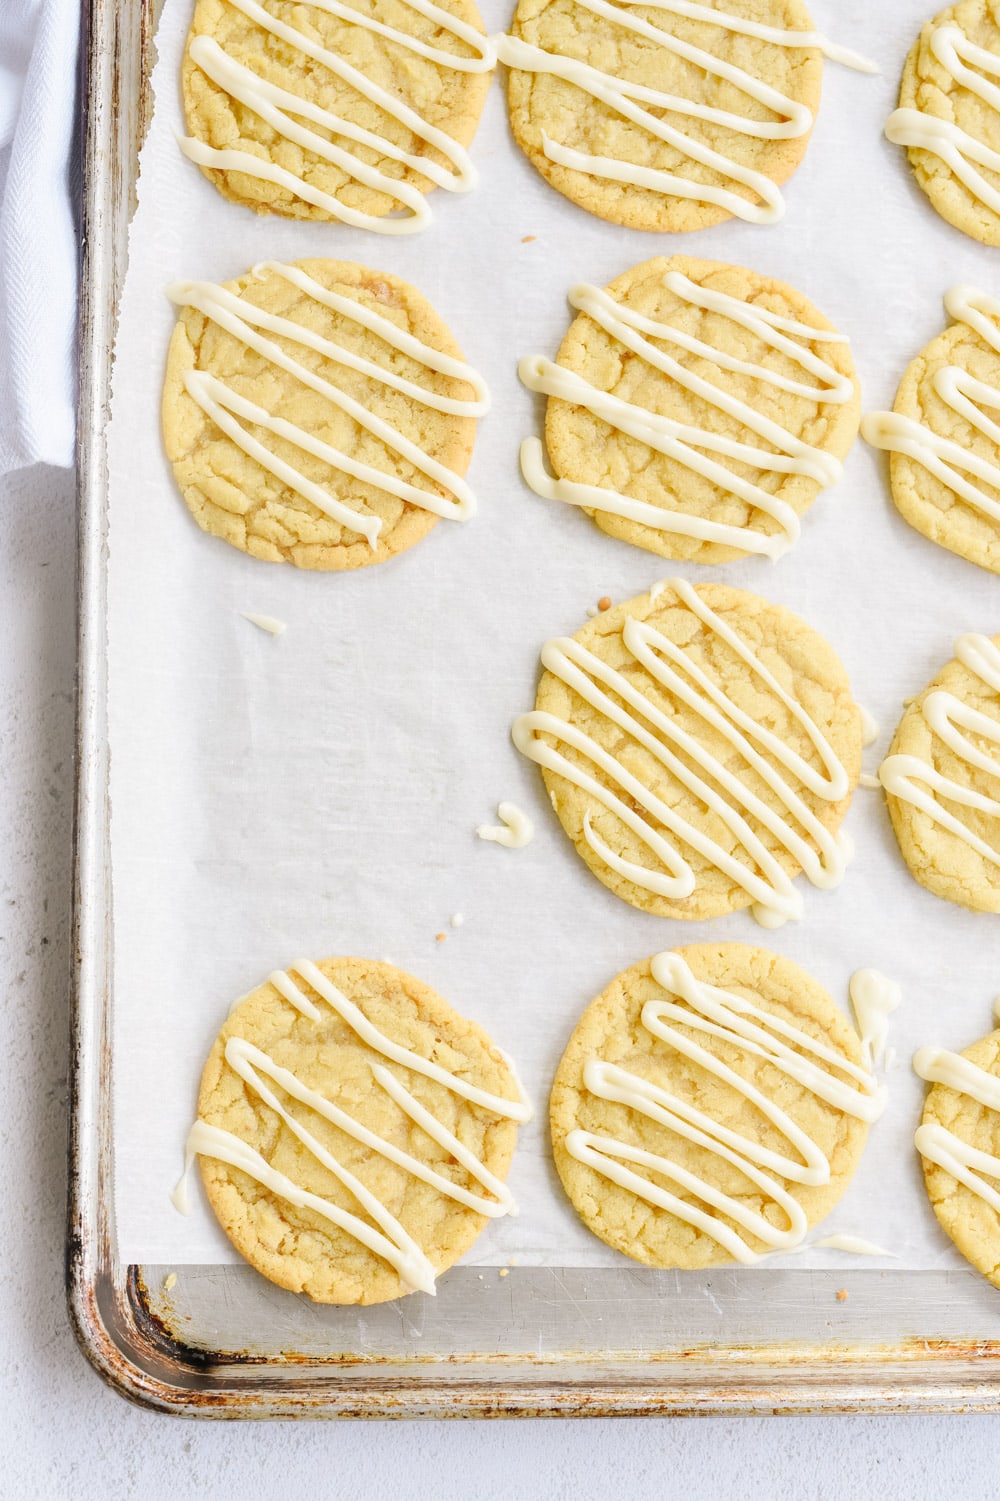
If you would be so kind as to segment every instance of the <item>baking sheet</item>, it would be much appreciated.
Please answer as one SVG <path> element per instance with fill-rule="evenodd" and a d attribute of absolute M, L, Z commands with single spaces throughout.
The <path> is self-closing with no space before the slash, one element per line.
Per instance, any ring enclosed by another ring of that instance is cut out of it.
<path fill-rule="evenodd" d="M 626 600 L 669 572 L 751 588 L 798 611 L 835 644 L 882 732 L 865 763 L 873 771 L 907 697 L 948 661 L 961 631 L 998 631 L 997 580 L 916 536 L 890 507 L 881 457 L 857 442 L 841 485 L 817 501 L 795 549 L 776 566 L 756 559 L 710 571 L 670 565 L 601 535 L 581 513 L 535 498 L 519 481 L 517 445 L 538 427 L 540 405 L 515 379 L 519 355 L 554 352 L 570 316 L 564 293 L 578 279 L 602 284 L 648 256 L 679 252 L 745 264 L 798 286 L 852 337 L 867 410 L 890 405 L 901 369 L 944 324 L 941 294 L 958 280 L 997 290 L 992 253 L 940 222 L 914 185 L 903 155 L 881 138 L 905 53 L 926 13 L 926 1 L 816 3 L 816 24 L 881 64 L 879 79 L 827 66 L 823 107 L 806 162 L 786 189 L 787 217 L 773 228 L 731 223 L 689 237 L 636 234 L 592 219 L 547 188 L 510 141 L 501 86 L 494 84 L 473 149 L 482 184 L 465 199 L 435 192 L 430 230 L 409 239 L 259 217 L 223 201 L 175 146 L 183 127 L 177 81 L 190 0 L 167 0 L 159 30 L 153 122 L 144 151 L 116 354 L 110 457 L 109 674 L 115 945 L 114 1070 L 117 1246 L 123 1262 L 220 1263 L 238 1260 L 199 1195 L 190 1218 L 170 1206 L 203 1059 L 231 1001 L 298 957 L 354 953 L 387 958 L 427 980 L 514 1054 L 539 1113 L 523 1134 L 510 1181 L 522 1213 L 489 1226 L 466 1262 L 596 1266 L 623 1263 L 583 1228 L 563 1199 L 547 1156 L 544 1103 L 550 1077 L 581 1009 L 622 968 L 662 948 L 711 938 L 765 944 L 806 965 L 844 1004 L 851 971 L 872 964 L 902 984 L 905 1000 L 891 1027 L 890 1100 L 847 1195 L 819 1233 L 858 1233 L 894 1251 L 899 1269 L 963 1265 L 932 1219 L 911 1143 L 923 1088 L 907 1067 L 912 1050 L 927 1041 L 959 1049 L 989 1029 L 999 956 L 994 922 L 932 898 L 907 875 L 878 792 L 859 790 L 848 820 L 857 854 L 839 891 L 806 890 L 805 920 L 767 934 L 745 913 L 708 924 L 679 924 L 632 911 L 587 874 L 554 820 L 536 770 L 513 751 L 508 726 L 533 700 L 539 646 L 548 635 L 574 632 L 600 595 Z M 424 543 L 393 563 L 350 575 L 310 575 L 253 561 L 198 531 L 177 494 L 158 436 L 159 386 L 173 315 L 162 288 L 177 276 L 228 280 L 258 260 L 322 255 L 358 260 L 409 278 L 431 298 L 493 390 L 470 473 L 481 511 L 467 526 L 442 522 Z M 532 813 L 537 837 L 520 852 L 481 843 L 472 832 L 507 797 Z M 289 624 L 279 640 L 260 633 L 240 612 L 271 613 Z M 509 4 L 482 5 L 491 32 L 509 23 Z M 810 1251 L 795 1266 L 845 1264 L 839 1253 Z"/>

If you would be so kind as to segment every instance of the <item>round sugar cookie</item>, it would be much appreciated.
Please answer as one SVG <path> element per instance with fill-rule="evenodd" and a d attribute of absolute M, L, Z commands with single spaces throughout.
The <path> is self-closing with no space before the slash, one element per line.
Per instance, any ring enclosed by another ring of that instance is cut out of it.
<path fill-rule="evenodd" d="M 917 182 L 939 215 L 967 235 L 987 245 L 1000 246 L 1000 114 L 990 96 L 996 93 L 996 75 L 1000 67 L 1000 8 L 995 0 L 965 0 L 946 8 L 924 24 L 905 62 L 899 94 L 899 107 L 886 125 L 888 139 L 905 146 Z M 984 162 L 977 159 L 984 149 L 997 160 Z"/>
<path fill-rule="evenodd" d="M 513 1203 L 504 1183 L 514 1151 L 518 1122 L 531 1116 L 512 1066 L 479 1026 L 461 1017 L 427 985 L 386 963 L 341 957 L 276 973 L 232 1009 L 206 1061 L 188 1153 L 197 1153 L 208 1198 L 223 1229 L 241 1255 L 272 1282 L 323 1303 L 368 1304 L 390 1300 L 417 1288 L 433 1292 L 433 1279 L 469 1249 L 491 1217 L 510 1212 Z"/>
<path fill-rule="evenodd" d="M 890 818 L 904 860 L 917 881 L 933 893 L 974 911 L 1000 913 L 1000 635 L 991 639 L 970 633 L 956 641 L 956 657 L 907 706 L 878 775 L 886 793 Z"/>
<path fill-rule="evenodd" d="M 701 921 L 749 906 L 760 922 L 772 927 L 801 915 L 804 898 L 792 879 L 804 869 L 815 886 L 832 887 L 841 879 L 851 848 L 839 831 L 860 773 L 863 728 L 844 668 L 828 643 L 797 616 L 750 593 L 719 585 L 692 586 L 677 578 L 599 616 L 571 637 L 546 642 L 535 710 L 518 718 L 513 731 L 516 747 L 540 766 L 553 810 L 583 861 L 608 890 L 637 908 L 662 916 Z"/>
<path fill-rule="evenodd" d="M 695 1269 L 756 1259 L 758 1255 L 793 1249 L 841 1198 L 860 1160 L 870 1123 L 884 1103 L 863 1058 L 858 1036 L 824 989 L 795 963 L 760 948 L 729 943 L 695 945 L 659 954 L 622 972 L 582 1014 L 556 1072 L 549 1104 L 555 1165 L 570 1201 L 588 1228 L 609 1246 L 650 1267 Z M 826 1097 L 782 1067 L 781 1046 L 791 1048 L 793 1069 L 813 1064 Z M 811 1167 L 804 1168 L 803 1136 L 808 1139 Z M 834 1052 L 832 1061 L 812 1051 L 813 1045 Z M 745 1046 L 748 1026 L 758 1051 Z"/>
<path fill-rule="evenodd" d="M 804 156 L 821 95 L 822 55 L 816 46 L 789 47 L 727 28 L 725 16 L 789 32 L 813 32 L 810 15 L 800 0 L 721 0 L 718 23 L 653 6 L 614 7 L 620 18 L 574 0 L 519 0 L 508 40 L 501 39 L 499 56 L 509 66 L 508 103 L 513 136 L 533 166 L 557 191 L 593 215 L 630 228 L 662 232 L 696 231 L 737 215 L 764 221 L 779 217 L 784 207 L 777 187 L 790 177 Z M 774 126 L 777 114 L 717 70 L 741 69 L 747 86 L 777 91 L 800 116 L 799 134 L 772 139 L 746 134 L 735 122 Z M 583 80 L 602 89 L 624 83 L 631 119 L 565 75 L 584 64 Z M 692 113 L 663 106 L 663 97 L 692 105 Z M 722 120 L 702 117 L 705 109 L 722 113 Z M 657 125 L 665 126 L 668 139 L 661 138 Z M 660 175 L 643 183 L 649 170 Z"/>
<path fill-rule="evenodd" d="M 860 428 L 866 441 L 889 452 L 890 487 L 894 504 L 906 521 L 929 540 L 994 573 L 1000 572 L 1000 434 L 992 401 L 1000 402 L 1000 301 L 975 288 L 957 285 L 946 294 L 945 305 L 953 323 L 925 347 L 905 371 L 891 412 L 867 413 Z"/>
<path fill-rule="evenodd" d="M 921 1158 L 928 1199 L 941 1226 L 960 1253 L 995 1286 L 1000 1287 L 1000 1209 L 989 1199 L 996 1196 L 1000 1172 L 1000 1031 L 994 1031 L 956 1056 L 935 1048 L 921 1048 L 914 1058 L 914 1070 L 930 1084 L 915 1142 Z M 997 1159 L 993 1172 L 983 1161 L 970 1161 L 970 1154 L 978 1153 Z M 960 1180 L 955 1171 L 971 1176 L 972 1182 Z M 975 1096 L 993 1096 L 992 1105 Z"/>
<path fill-rule="evenodd" d="M 522 380 L 548 397 L 544 437 L 555 486 L 536 481 L 539 492 L 581 507 L 603 532 L 666 558 L 716 565 L 750 554 L 779 557 L 797 540 L 800 519 L 823 488 L 836 482 L 859 425 L 860 392 L 848 341 L 800 292 L 742 267 L 676 255 L 646 261 L 618 277 L 604 290 L 583 284 L 572 288 L 569 301 L 579 310 L 552 362 L 538 356 L 521 361 Z M 532 484 L 532 449 L 528 446 L 525 474 Z"/>
<path fill-rule="evenodd" d="M 181 309 L 168 352 L 162 407 L 165 448 L 183 497 L 200 528 L 261 560 L 319 570 L 347 570 L 386 561 L 424 538 L 440 517 L 462 520 L 474 512 L 475 500 L 463 478 L 472 456 L 477 417 L 489 403 L 484 383 L 466 364 L 447 326 L 419 291 L 394 276 L 336 260 L 308 260 L 289 264 L 267 262 L 225 285 L 179 281 L 168 290 Z"/>
<path fill-rule="evenodd" d="M 260 5 L 244 0 L 196 0 L 182 67 L 183 102 L 189 136 L 180 145 L 224 197 L 257 211 L 298 219 L 335 221 L 392 234 L 421 229 L 430 217 L 423 196 L 437 185 L 464 192 L 475 184 L 475 172 L 464 151 L 475 134 L 495 63 L 473 0 L 436 0 L 428 14 L 399 0 L 363 0 L 343 7 L 275 0 Z"/>

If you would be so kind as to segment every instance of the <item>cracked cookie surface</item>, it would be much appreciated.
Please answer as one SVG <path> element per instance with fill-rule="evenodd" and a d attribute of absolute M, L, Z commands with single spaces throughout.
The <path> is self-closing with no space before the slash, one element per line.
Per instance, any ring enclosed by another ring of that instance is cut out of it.
<path fill-rule="evenodd" d="M 165 449 L 184 499 L 200 528 L 259 559 L 316 570 L 347 570 L 389 560 L 424 538 L 440 518 L 430 510 L 348 473 L 283 437 L 245 421 L 243 428 L 267 450 L 352 511 L 382 523 L 374 547 L 347 523 L 331 516 L 244 451 L 194 400 L 183 384 L 188 371 L 207 371 L 240 396 L 349 457 L 438 497 L 451 493 L 298 376 L 274 364 L 194 308 L 182 309 L 169 346 L 162 406 Z M 355 355 L 449 400 L 471 401 L 475 393 L 466 381 L 432 370 L 266 267 L 256 276 L 253 271 L 223 286 L 247 305 L 292 321 Z M 464 475 L 472 458 L 476 418 L 441 412 L 291 339 L 269 335 L 283 352 L 385 422 L 458 478 Z M 292 264 L 330 292 L 356 303 L 443 354 L 460 359 L 462 353 L 446 325 L 421 293 L 400 278 L 345 261 L 307 260 Z"/>
<path fill-rule="evenodd" d="M 643 1005 L 666 996 L 646 961 L 623 971 L 585 1011 L 571 1037 L 556 1074 L 550 1098 L 550 1121 L 555 1163 L 567 1195 L 586 1226 L 610 1247 L 650 1267 L 695 1269 L 733 1263 L 737 1260 L 710 1234 L 668 1210 L 652 1205 L 570 1155 L 565 1142 L 570 1132 L 579 1129 L 622 1140 L 663 1157 L 781 1229 L 786 1216 L 738 1166 L 624 1104 L 594 1096 L 583 1081 L 587 1062 L 598 1057 L 651 1082 L 711 1121 L 777 1154 L 788 1154 L 788 1142 L 771 1121 L 730 1084 L 647 1031 L 640 1022 Z M 859 1065 L 862 1060 L 858 1036 L 824 989 L 799 966 L 766 950 L 737 944 L 698 944 L 677 950 L 697 980 L 733 992 Z M 809 1136 L 830 1163 L 829 1183 L 811 1186 L 779 1178 L 782 1187 L 799 1203 L 810 1226 L 821 1220 L 842 1196 L 860 1160 L 868 1130 L 864 1122 L 825 1102 L 765 1059 L 670 1017 L 670 1025 L 770 1098 Z M 771 1249 L 722 1210 L 714 1211 L 682 1184 L 640 1167 L 636 1169 L 691 1206 L 701 1206 L 743 1237 L 753 1252 Z"/>
<path fill-rule="evenodd" d="M 456 1183 L 478 1187 L 450 1153 L 411 1119 L 373 1079 L 373 1065 L 381 1064 L 497 1178 L 505 1179 L 515 1148 L 516 1124 L 454 1094 L 440 1083 L 376 1053 L 334 1010 L 323 1007 L 319 1022 L 299 1012 L 270 981 L 236 1003 L 210 1053 L 200 1082 L 199 1119 L 239 1137 L 294 1183 L 352 1214 L 366 1216 L 357 1199 L 226 1062 L 225 1049 L 232 1038 L 251 1044 L 374 1133 Z M 224 1231 L 242 1256 L 272 1282 L 323 1303 L 370 1304 L 394 1299 L 409 1291 L 392 1265 L 311 1208 L 289 1204 L 240 1169 L 203 1154 L 199 1165 L 210 1203 Z M 390 964 L 340 957 L 319 962 L 318 968 L 389 1040 L 450 1071 L 466 1083 L 513 1101 L 519 1090 L 512 1069 L 481 1028 L 460 1016 L 428 986 Z M 468 1250 L 489 1220 L 382 1156 L 267 1080 L 285 1107 L 399 1222 L 439 1273 Z M 296 982 L 315 1002 L 317 995 L 296 974 Z"/>
<path fill-rule="evenodd" d="M 703 308 L 663 284 L 669 274 L 681 275 L 708 294 L 830 333 L 834 327 L 803 295 L 784 284 L 741 267 L 682 256 L 652 258 L 616 278 L 605 290 L 614 302 L 709 348 L 696 352 L 662 338 L 648 338 L 655 351 L 679 362 L 692 379 L 720 390 L 723 401 L 743 403 L 763 420 L 783 429 L 790 446 L 805 444 L 839 460 L 844 458 L 856 437 L 860 412 L 860 394 L 849 344 L 790 339 L 807 357 L 817 356 L 855 386 L 852 399 L 834 404 L 780 388 L 749 372 L 722 367 L 712 355 L 760 367 L 786 382 L 808 383 L 817 379 L 788 354 L 716 307 Z M 715 477 L 702 475 L 677 456 L 669 456 L 614 426 L 584 406 L 550 396 L 546 408 L 545 439 L 551 465 L 558 478 L 614 491 L 681 516 L 772 538 L 782 537 L 781 523 Z M 574 320 L 560 346 L 555 362 L 601 392 L 683 426 L 762 451 L 765 458 L 778 453 L 772 436 L 762 436 L 736 416 L 651 364 L 583 311 Z M 636 519 L 582 506 L 603 532 L 667 558 L 717 565 L 747 555 L 738 545 L 657 529 Z M 820 493 L 820 482 L 807 474 L 764 470 L 746 460 L 715 452 L 707 456 L 739 481 L 755 485 L 802 517 Z M 697 438 L 689 438 L 698 457 Z"/>

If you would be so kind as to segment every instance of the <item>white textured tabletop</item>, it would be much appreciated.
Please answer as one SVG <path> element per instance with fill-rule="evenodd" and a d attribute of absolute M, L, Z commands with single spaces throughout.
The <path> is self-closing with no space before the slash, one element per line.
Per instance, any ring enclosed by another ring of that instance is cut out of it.
<path fill-rule="evenodd" d="M 947 1491 L 969 1501 L 994 1501 L 1000 1417 L 717 1419 L 509 1423 L 369 1424 L 213 1424 L 162 1417 L 135 1409 L 101 1385 L 73 1344 L 63 1301 L 63 1277 L 74 660 L 74 507 L 72 475 L 41 468 L 0 482 L 0 759 L 0 982 L 5 1060 L 0 1072 L 0 1141 L 7 1156 L 6 1202 L 0 1217 L 0 1327 L 6 1371 L 0 1423 L 0 1497 L 113 1501 L 274 1496 L 437 1498 L 442 1495 L 512 1498 L 655 1494 L 699 1498 L 853 1498 L 935 1498 Z"/>

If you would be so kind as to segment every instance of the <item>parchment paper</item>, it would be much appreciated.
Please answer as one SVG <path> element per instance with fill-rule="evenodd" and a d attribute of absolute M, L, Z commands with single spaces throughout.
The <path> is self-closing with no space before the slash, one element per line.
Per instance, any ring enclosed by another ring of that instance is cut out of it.
<path fill-rule="evenodd" d="M 823 1230 L 858 1233 L 894 1251 L 905 1268 L 960 1264 L 927 1205 L 911 1140 L 923 1092 L 908 1059 L 925 1042 L 960 1049 L 989 1030 L 1000 965 L 997 923 L 924 893 L 902 865 L 879 792 L 859 790 L 848 820 L 858 853 L 836 893 L 806 887 L 805 920 L 767 934 L 745 913 L 705 925 L 641 915 L 613 897 L 583 868 L 549 810 L 537 770 L 512 749 L 509 723 L 533 702 L 539 648 L 548 635 L 574 632 L 601 595 L 627 600 L 671 572 L 748 587 L 803 614 L 843 655 L 858 697 L 883 727 L 865 762 L 874 771 L 907 697 L 949 660 L 959 632 L 1000 630 L 1000 581 L 917 536 L 894 513 L 881 457 L 857 441 L 841 485 L 817 501 L 795 549 L 776 565 L 757 559 L 715 570 L 674 567 L 600 534 L 580 512 L 535 498 L 518 478 L 517 444 L 538 427 L 540 408 L 515 379 L 519 355 L 555 351 L 570 315 L 564 294 L 577 279 L 602 284 L 647 257 L 678 252 L 745 264 L 798 286 L 852 337 L 867 410 L 890 405 L 904 366 L 945 324 L 941 295 L 959 280 L 1000 291 L 997 256 L 941 222 L 915 187 L 903 154 L 881 138 L 904 58 L 931 0 L 815 0 L 816 24 L 883 67 L 877 79 L 827 65 L 824 103 L 807 159 L 787 188 L 787 217 L 772 228 L 732 222 L 692 236 L 646 235 L 599 222 L 563 200 L 534 173 L 510 139 L 500 82 L 494 82 L 473 151 L 483 181 L 465 198 L 434 192 L 434 223 L 425 234 L 400 240 L 337 226 L 264 219 L 223 200 L 180 152 L 179 63 L 191 0 L 167 0 L 159 32 L 153 123 L 144 152 L 117 349 L 111 435 L 110 682 L 115 938 L 114 1062 L 117 1232 L 124 1261 L 187 1263 L 237 1261 L 200 1194 L 186 1219 L 170 1207 L 203 1060 L 231 1002 L 298 957 L 355 954 L 389 958 L 426 980 L 515 1055 L 539 1113 L 523 1133 L 511 1180 L 522 1213 L 489 1226 L 469 1260 L 598 1266 L 620 1259 L 583 1229 L 563 1198 L 548 1158 L 545 1101 L 552 1073 L 580 1011 L 619 970 L 663 948 L 705 939 L 763 943 L 806 965 L 845 1006 L 851 971 L 872 964 L 902 984 L 905 1000 L 892 1025 L 891 1097 L 850 1190 Z M 183 506 L 161 448 L 157 415 L 164 356 L 174 316 L 162 287 L 177 276 L 228 280 L 261 259 L 328 255 L 404 275 L 430 296 L 493 391 L 471 469 L 481 513 L 466 526 L 446 522 L 398 561 L 349 575 L 312 575 L 258 562 L 199 532 Z M 484 844 L 472 832 L 507 797 L 531 812 L 537 837 L 520 852 Z M 240 617 L 243 611 L 277 615 L 289 628 L 274 640 Z M 485 0 L 490 30 L 509 24 L 510 0 Z M 836 1264 L 837 1252 L 810 1252 L 795 1265 Z"/>

